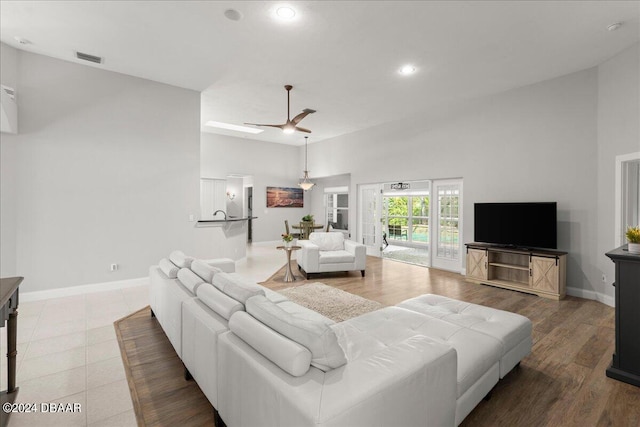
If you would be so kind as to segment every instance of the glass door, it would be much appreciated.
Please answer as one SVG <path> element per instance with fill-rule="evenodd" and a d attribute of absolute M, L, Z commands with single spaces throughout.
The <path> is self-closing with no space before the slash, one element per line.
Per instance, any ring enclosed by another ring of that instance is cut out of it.
<path fill-rule="evenodd" d="M 379 184 L 372 184 L 370 185 L 359 185 L 359 202 L 358 209 L 359 215 L 357 241 L 364 244 L 367 248 L 367 255 L 380 256 L 382 249 L 382 238 L 381 205 L 382 186 Z"/>
<path fill-rule="evenodd" d="M 429 253 L 430 243 L 430 181 L 417 181 L 409 183 L 413 188 L 399 190 L 387 188 L 392 184 L 385 184 L 382 201 L 383 237 L 383 257 L 409 263 L 426 266 L 430 266 L 430 258 Z"/>
<path fill-rule="evenodd" d="M 433 193 L 435 197 L 434 204 L 434 238 L 432 254 L 432 266 L 438 268 L 451 271 L 460 272 L 462 265 L 461 259 L 463 239 L 462 234 L 462 218 L 461 214 L 462 200 L 462 180 L 442 180 L 433 182 Z"/>

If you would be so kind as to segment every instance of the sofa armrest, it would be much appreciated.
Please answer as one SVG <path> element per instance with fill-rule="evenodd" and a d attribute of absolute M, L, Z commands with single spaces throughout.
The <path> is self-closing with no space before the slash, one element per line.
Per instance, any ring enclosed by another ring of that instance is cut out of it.
<path fill-rule="evenodd" d="M 308 273 L 319 272 L 319 247 L 315 244 L 307 240 L 299 240 L 297 245 L 301 246 L 301 250 L 299 251 L 299 255 L 296 255 L 296 259 L 299 265 Z"/>
<path fill-rule="evenodd" d="M 350 361 L 343 367 L 327 372 L 323 386 L 318 425 L 329 426 L 413 425 L 430 426 L 453 426 L 455 423 L 457 371 L 457 356 L 455 350 L 450 346 L 420 335 L 416 335 L 364 358 Z"/>
<path fill-rule="evenodd" d="M 350 240 L 345 240 L 344 242 L 345 250 L 351 253 L 356 257 L 355 262 L 356 270 L 364 270 L 366 265 L 366 246 L 360 243 Z"/>
<path fill-rule="evenodd" d="M 235 273 L 235 261 L 229 258 L 220 258 L 218 259 L 214 259 L 202 260 L 210 266 L 219 268 L 226 273 Z"/>

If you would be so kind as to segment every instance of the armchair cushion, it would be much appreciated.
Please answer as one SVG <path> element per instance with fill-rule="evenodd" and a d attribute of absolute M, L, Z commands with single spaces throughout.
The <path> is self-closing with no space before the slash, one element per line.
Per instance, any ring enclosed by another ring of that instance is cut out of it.
<path fill-rule="evenodd" d="M 328 264 L 347 263 L 351 263 L 355 262 L 355 256 L 349 252 L 342 250 L 337 250 L 333 251 L 319 251 L 319 264 Z"/>
<path fill-rule="evenodd" d="M 346 358 L 343 350 L 338 343 L 336 334 L 329 326 L 334 323 L 328 319 L 324 320 L 320 319 L 316 320 L 296 313 L 290 313 L 263 296 L 255 296 L 246 301 L 247 312 L 270 328 L 310 350 L 312 355 L 311 365 L 325 371 L 342 366 L 346 363 Z"/>
<path fill-rule="evenodd" d="M 344 235 L 340 232 L 312 232 L 309 237 L 309 241 L 317 245 L 320 251 L 336 251 L 344 249 Z"/>

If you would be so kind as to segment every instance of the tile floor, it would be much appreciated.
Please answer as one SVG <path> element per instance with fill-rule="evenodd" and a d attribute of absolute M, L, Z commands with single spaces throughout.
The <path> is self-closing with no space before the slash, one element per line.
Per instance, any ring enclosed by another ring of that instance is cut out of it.
<path fill-rule="evenodd" d="M 28 426 L 32 427 L 75 426 L 136 426 L 136 421 L 113 324 L 117 320 L 148 305 L 148 285 L 45 300 L 20 303 L 18 311 L 17 385 L 19 389 L 17 402 L 38 404 L 46 402 L 67 403 L 80 403 L 81 413 L 15 413 L 11 415 L 9 427 Z M 284 253 L 274 248 L 280 242 L 264 242 L 248 246 L 247 257 L 236 264 L 236 271 L 258 282 L 266 280 L 286 262 Z M 0 338 L 3 348 L 0 360 L 0 390 L 6 389 L 6 328 L 0 328 Z"/>
<path fill-rule="evenodd" d="M 429 253 L 427 247 L 417 248 L 390 244 L 382 250 L 382 257 L 386 259 L 390 259 L 417 265 L 428 266 L 429 262 Z"/>

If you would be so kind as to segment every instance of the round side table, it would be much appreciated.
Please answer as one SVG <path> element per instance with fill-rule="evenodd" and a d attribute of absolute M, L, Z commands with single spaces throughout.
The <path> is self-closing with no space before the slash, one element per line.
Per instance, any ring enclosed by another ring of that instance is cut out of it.
<path fill-rule="evenodd" d="M 277 246 L 276 249 L 283 250 L 286 252 L 287 262 L 284 279 L 284 282 L 292 282 L 296 280 L 296 277 L 293 272 L 291 266 L 291 255 L 293 251 L 301 249 L 301 246 Z"/>

